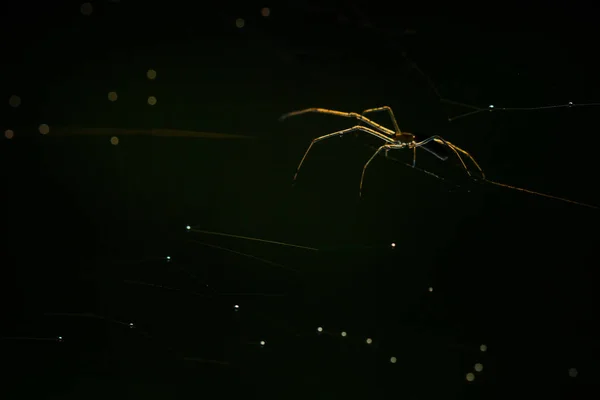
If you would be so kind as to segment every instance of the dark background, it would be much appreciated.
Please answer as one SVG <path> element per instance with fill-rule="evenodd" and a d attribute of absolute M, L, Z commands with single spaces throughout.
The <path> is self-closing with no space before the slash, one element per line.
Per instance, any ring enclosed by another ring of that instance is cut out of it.
<path fill-rule="evenodd" d="M 447 122 L 470 109 L 442 103 L 440 97 L 481 107 L 520 107 L 600 101 L 595 32 L 591 10 L 553 6 L 545 9 L 429 10 L 428 14 L 401 6 L 352 1 L 333 6 L 321 2 L 233 3 L 205 4 L 92 1 L 93 13 L 83 16 L 78 2 L 3 3 L 0 130 L 14 130 L 14 138 L 1 140 L 4 222 L 2 355 L 8 398 L 187 398 L 194 396 L 293 398 L 486 398 L 525 395 L 558 399 L 593 395 L 599 370 L 595 306 L 597 210 L 467 180 L 454 157 L 444 163 L 421 151 L 416 164 L 446 179 L 441 180 L 403 165 L 411 160 L 410 152 L 394 152 L 397 161 L 380 157 L 369 166 L 363 198 L 358 198 L 359 173 L 379 141 L 359 134 L 315 145 L 293 188 L 291 176 L 312 138 L 354 125 L 355 121 L 312 113 L 278 123 L 280 114 L 313 106 L 352 112 L 389 104 L 401 128 L 423 139 L 436 133 L 472 153 L 492 180 L 597 205 L 597 107 L 574 107 L 539 111 L 485 112 Z M 172 129 L 247 135 L 252 139 L 214 139 L 129 135 L 125 129 Z M 314 251 L 200 233 L 194 230 L 213 231 L 315 247 Z M 77 134 L 77 128 L 111 128 L 114 135 Z M 470 383 L 464 378 L 478 361 L 485 367 Z M 57 136 L 55 127 L 71 127 L 73 134 Z M 8 98 L 16 93 L 23 102 L 10 108 Z M 41 122 L 51 126 L 48 136 L 37 132 Z M 273 261 L 287 269 L 223 249 Z M 391 128 L 386 113 L 373 118 Z M 119 93 L 116 103 L 106 99 L 110 90 Z M 148 68 L 158 71 L 156 80 L 146 78 Z M 151 94 L 159 100 L 153 107 L 145 101 Z M 270 7 L 270 16 L 261 16 L 261 7 Z M 244 28 L 236 28 L 236 18 L 244 18 Z M 110 136 L 120 137 L 118 146 L 111 145 Z"/>

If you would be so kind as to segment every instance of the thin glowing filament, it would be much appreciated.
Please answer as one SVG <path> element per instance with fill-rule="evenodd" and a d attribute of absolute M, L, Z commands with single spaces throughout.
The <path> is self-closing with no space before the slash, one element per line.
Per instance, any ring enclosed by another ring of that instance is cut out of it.
<path fill-rule="evenodd" d="M 297 270 L 269 260 L 261 258 L 248 254 L 237 251 L 227 248 L 198 241 L 192 239 L 191 242 L 203 245 L 209 247 L 225 251 L 234 254 L 253 259 L 270 265 L 285 269 L 291 270 L 295 272 L 299 272 Z"/>
<path fill-rule="evenodd" d="M 565 202 L 594 209 L 599 209 L 599 207 L 580 202 L 575 201 L 560 197 L 546 194 L 539 192 L 534 191 L 496 182 L 486 179 L 484 179 L 485 182 L 502 187 L 507 188 L 518 191 L 524 192 L 530 194 L 544 197 Z"/>
<path fill-rule="evenodd" d="M 91 313 L 53 313 L 49 312 L 43 314 L 46 316 L 59 316 L 75 318 L 84 318 L 97 319 L 129 327 L 130 323 L 121 321 L 106 317 Z"/>
<path fill-rule="evenodd" d="M 486 111 L 490 112 L 497 111 L 532 111 L 564 108 L 581 107 L 589 107 L 600 106 L 600 102 L 586 103 L 572 103 L 552 105 L 528 107 L 498 107 L 494 106 L 490 107 L 481 107 L 459 102 L 444 98 L 440 93 L 433 81 L 425 72 L 419 68 L 417 64 L 404 54 L 402 55 L 405 59 L 421 77 L 425 80 L 440 102 L 444 103 L 472 109 L 473 110 L 453 117 L 448 117 L 448 121 L 451 122 L 461 118 L 463 118 L 481 113 Z"/>
<path fill-rule="evenodd" d="M 572 103 L 553 105 L 530 107 L 490 107 L 484 108 L 456 102 L 443 98 L 439 100 L 444 103 L 458 105 L 460 106 L 474 109 L 475 111 L 468 112 L 457 116 L 448 118 L 449 122 L 455 121 L 455 120 L 487 111 L 491 112 L 496 111 L 530 111 L 554 109 L 562 108 L 585 107 L 600 106 L 600 103 Z"/>
<path fill-rule="evenodd" d="M 457 187 L 461 187 L 460 186 L 454 183 L 449 181 L 449 180 L 429 171 L 413 165 L 400 160 L 388 154 L 386 157 L 387 158 L 404 165 L 405 166 L 423 173 L 433 177 L 437 179 L 448 183 Z M 377 150 L 377 147 L 374 146 L 364 145 L 368 148 L 372 150 Z"/>
<path fill-rule="evenodd" d="M 242 236 L 222 233 L 207 231 L 194 229 L 190 229 L 190 231 L 204 234 L 222 236 L 254 241 L 258 241 L 260 242 L 274 244 L 291 247 L 314 251 L 319 251 L 319 249 L 315 248 L 297 245 L 288 243 L 273 241 L 262 239 Z"/>
<path fill-rule="evenodd" d="M 543 197 L 568 203 L 589 208 L 596 209 L 600 209 L 600 207 L 564 198 L 547 194 L 526 189 L 514 186 L 493 181 L 483 177 L 480 181 L 484 182 L 501 187 L 526 193 L 529 194 Z M 387 156 L 387 158 L 400 163 L 410 168 L 415 169 L 428 175 L 436 178 L 443 181 L 450 182 L 446 179 L 442 177 L 423 169 L 419 169 L 418 167 L 414 167 L 410 164 L 404 162 L 397 159 L 392 156 Z M 457 187 L 461 186 L 451 183 Z"/>

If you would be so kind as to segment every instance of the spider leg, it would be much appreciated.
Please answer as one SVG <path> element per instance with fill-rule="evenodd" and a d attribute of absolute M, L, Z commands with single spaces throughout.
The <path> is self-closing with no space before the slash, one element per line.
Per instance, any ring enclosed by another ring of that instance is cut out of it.
<path fill-rule="evenodd" d="M 309 108 L 307 109 L 290 112 L 283 115 L 279 118 L 280 122 L 290 117 L 300 115 L 307 113 L 316 113 L 332 115 L 339 116 L 347 118 L 353 118 L 358 120 L 368 125 L 372 128 L 376 129 L 380 131 L 384 134 L 391 137 L 396 136 L 394 131 L 379 124 L 360 114 L 352 112 L 342 112 L 334 110 L 325 109 L 321 108 Z"/>
<path fill-rule="evenodd" d="M 296 172 L 294 176 L 294 181 L 296 180 L 301 167 L 309 152 L 314 144 L 318 142 L 329 138 L 343 135 L 349 133 L 357 131 L 361 131 L 370 134 L 379 138 L 383 140 L 389 144 L 393 144 L 396 142 L 394 140 L 388 137 L 383 134 L 372 129 L 364 126 L 354 126 L 354 127 L 338 131 L 318 137 L 312 140 L 309 146 L 301 160 L 297 168 Z"/>
<path fill-rule="evenodd" d="M 479 171 L 483 179 L 485 180 L 485 174 L 482 169 L 472 156 L 466 151 L 437 135 L 435 135 L 420 142 L 415 143 L 414 147 L 422 147 L 425 149 L 423 146 L 432 141 L 438 143 L 443 144 L 449 148 L 455 153 L 468 175 L 472 178 L 472 174 L 469 168 L 468 168 L 460 154 L 467 156 L 476 167 Z"/>
<path fill-rule="evenodd" d="M 403 134 L 398 125 L 392 110 L 390 106 L 383 106 L 375 108 L 369 109 L 362 112 L 363 117 L 367 113 L 373 112 L 388 111 L 390 117 L 396 133 L 398 137 L 399 136 L 403 135 Z M 440 155 L 433 150 L 428 148 L 424 146 L 422 148 L 432 154 L 439 159 L 443 161 L 447 160 L 447 157 Z M 416 165 L 416 146 L 413 149 L 413 169 Z M 387 155 L 387 149 L 386 151 L 386 157 Z"/>
<path fill-rule="evenodd" d="M 417 147 L 421 147 L 424 151 L 425 150 L 439 159 L 443 161 L 446 161 L 448 157 L 437 154 L 436 152 L 431 149 L 430 149 L 423 145 L 419 146 L 417 145 L 412 146 L 413 152 L 413 160 L 412 167 L 415 168 L 416 166 L 416 151 Z"/>
<path fill-rule="evenodd" d="M 407 145 L 401 148 L 407 147 L 413 150 L 413 158 L 412 167 L 415 168 L 416 166 L 416 154 L 417 156 L 416 148 L 420 147 L 436 157 L 442 161 L 445 161 L 449 158 L 445 155 L 442 155 L 435 151 L 436 150 L 431 149 L 426 146 L 427 143 L 431 142 L 431 140 L 427 140 L 423 141 L 424 143 L 419 144 L 414 142 L 414 140 L 408 142 L 403 142 Z M 386 155 L 387 157 L 387 150 Z M 397 141 L 400 142 L 402 141 Z"/>
<path fill-rule="evenodd" d="M 363 115 L 370 112 L 387 111 L 389 114 L 396 132 L 397 136 L 403 135 L 398 125 L 392 110 L 390 106 L 383 106 L 379 107 L 370 109 L 363 111 Z M 447 157 L 442 156 L 438 154 L 434 151 L 426 147 L 422 147 L 422 148 L 435 156 L 439 159 L 443 161 L 447 160 Z M 416 148 L 418 147 L 413 147 L 413 162 L 412 167 L 414 168 L 416 165 Z M 386 157 L 387 155 L 387 149 L 386 151 Z"/>
<path fill-rule="evenodd" d="M 444 141 L 454 149 L 454 150 L 459 152 L 463 154 L 468 157 L 471 161 L 477 168 L 479 171 L 481 175 L 483 180 L 487 180 L 485 174 L 483 170 L 479 165 L 471 154 L 450 142 L 443 140 L 445 139 L 437 138 L 436 142 L 440 143 L 438 142 Z"/>
<path fill-rule="evenodd" d="M 402 135 L 402 133 L 398 125 L 392 110 L 391 107 L 387 106 L 380 106 L 382 107 L 373 108 L 365 110 L 362 113 L 363 116 L 368 113 L 384 111 L 388 111 L 390 117 L 396 134 L 398 135 Z"/>
<path fill-rule="evenodd" d="M 385 144 L 377 149 L 377 150 L 366 163 L 363 168 L 360 184 L 359 191 L 359 195 L 361 198 L 362 194 L 362 190 L 365 173 L 368 166 L 372 161 L 381 151 L 386 150 L 386 154 L 389 149 L 396 148 L 400 148 L 398 147 L 397 147 L 392 144 Z"/>

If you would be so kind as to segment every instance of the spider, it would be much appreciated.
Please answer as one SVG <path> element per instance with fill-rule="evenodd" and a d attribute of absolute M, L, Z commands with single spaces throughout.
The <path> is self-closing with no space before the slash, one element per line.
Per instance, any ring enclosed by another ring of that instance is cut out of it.
<path fill-rule="evenodd" d="M 416 136 L 410 133 L 401 131 L 394 116 L 392 109 L 388 106 L 382 106 L 365 110 L 360 114 L 352 112 L 343 112 L 320 108 L 311 108 L 287 113 L 281 116 L 279 120 L 282 121 L 290 117 L 308 113 L 316 113 L 334 115 L 349 118 L 353 118 L 369 126 L 356 125 L 356 126 L 331 133 L 313 139 L 301 160 L 294 176 L 294 181 L 296 180 L 300 169 L 313 145 L 318 142 L 332 137 L 341 136 L 348 133 L 360 131 L 367 133 L 379 138 L 386 143 L 380 146 L 363 167 L 360 184 L 359 196 L 362 196 L 363 185 L 366 169 L 374 158 L 384 150 L 386 155 L 388 151 L 394 149 L 413 149 L 413 161 L 412 166 L 416 167 L 416 149 L 419 148 L 426 150 L 444 162 L 447 158 L 424 146 L 431 142 L 445 145 L 455 153 L 469 177 L 474 178 L 472 173 L 465 163 L 461 155 L 468 157 L 477 168 L 483 180 L 486 180 L 484 172 L 469 153 L 437 135 L 432 136 L 419 142 L 416 141 Z M 394 127 L 394 131 L 385 127 L 364 116 L 366 113 L 387 111 Z"/>

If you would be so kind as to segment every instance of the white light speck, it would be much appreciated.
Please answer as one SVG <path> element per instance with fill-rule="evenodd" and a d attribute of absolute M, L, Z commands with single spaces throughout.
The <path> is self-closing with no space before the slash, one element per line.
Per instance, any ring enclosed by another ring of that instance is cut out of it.
<path fill-rule="evenodd" d="M 394 248 L 396 247 L 396 244 L 395 243 L 391 243 L 391 247 Z"/>
<path fill-rule="evenodd" d="M 346 337 L 347 336 L 347 332 L 343 331 L 342 330 L 341 335 L 342 337 Z"/>
<path fill-rule="evenodd" d="M 317 330 L 319 332 L 323 332 L 323 328 L 322 327 L 318 327 Z"/>
<path fill-rule="evenodd" d="M 372 344 L 372 339 L 371 338 L 367 338 L 366 341 L 367 344 Z"/>
<path fill-rule="evenodd" d="M 482 352 L 486 352 L 487 350 L 487 346 L 485 344 L 481 344 L 483 345 L 480 345 L 480 351 Z"/>
<path fill-rule="evenodd" d="M 263 346 L 267 343 L 265 341 L 261 341 L 260 344 L 262 346 Z"/>
<path fill-rule="evenodd" d="M 489 108 L 492 109 L 494 108 L 494 105 L 489 105 Z"/>
<path fill-rule="evenodd" d="M 395 364 L 397 362 L 397 358 L 395 357 L 391 357 L 390 360 L 391 363 Z"/>
<path fill-rule="evenodd" d="M 192 229 L 191 228 L 191 226 L 187 225 L 186 228 L 188 230 Z"/>

